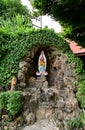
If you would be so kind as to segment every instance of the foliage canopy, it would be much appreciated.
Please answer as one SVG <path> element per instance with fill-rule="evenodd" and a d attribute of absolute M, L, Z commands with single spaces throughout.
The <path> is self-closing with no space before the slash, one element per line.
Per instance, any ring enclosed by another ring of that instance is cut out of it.
<path fill-rule="evenodd" d="M 65 28 L 69 28 L 70 26 L 71 30 L 70 29 L 71 33 L 72 37 L 70 38 L 74 38 L 78 40 L 79 40 L 80 37 L 84 37 L 85 40 L 85 12 L 84 14 L 85 10 L 85 0 L 39 0 L 41 1 L 35 0 L 31 0 L 31 2 L 34 8 L 39 9 L 37 10 L 41 13 L 39 14 L 47 14 L 52 16 L 55 20 L 60 22 L 60 24 Z"/>
<path fill-rule="evenodd" d="M 21 30 L 26 28 L 27 26 L 28 28 L 32 27 L 31 15 L 29 11 L 26 7 L 22 5 L 20 0 L 0 0 L 0 30 L 3 32 L 4 31 L 9 33 L 10 31 L 12 32 L 16 30 Z"/>
<path fill-rule="evenodd" d="M 18 14 L 25 15 L 23 16 L 28 16 L 29 15 L 29 11 L 27 10 L 25 6 L 22 5 L 20 0 L 0 0 L 0 17 L 3 17 L 5 19 L 7 18 L 11 18 Z"/>

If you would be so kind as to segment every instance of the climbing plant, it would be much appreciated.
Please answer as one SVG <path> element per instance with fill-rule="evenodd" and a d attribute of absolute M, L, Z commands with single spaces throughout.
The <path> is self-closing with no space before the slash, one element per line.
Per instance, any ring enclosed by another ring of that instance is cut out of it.
<path fill-rule="evenodd" d="M 62 50 L 62 52 L 66 53 L 70 52 L 70 56 L 72 53 L 70 51 L 69 46 L 60 34 L 55 33 L 54 31 L 47 28 L 43 29 L 39 29 L 37 30 L 33 29 L 25 30 L 22 32 L 18 30 L 18 31 L 13 32 L 9 32 L 9 34 L 5 32 L 0 32 L 1 34 L 0 38 L 1 42 L 1 53 L 0 58 L 1 56 L 0 65 L 0 86 L 2 86 L 3 87 L 8 85 L 9 84 L 12 77 L 12 76 L 17 74 L 18 70 L 18 65 L 20 61 L 23 57 L 27 55 L 28 51 L 34 46 L 38 45 L 39 44 L 49 45 L 53 45 L 57 47 L 58 49 Z M 79 62 L 79 58 L 77 61 L 75 57 L 75 59 L 77 66 L 77 71 L 80 68 L 80 72 L 82 69 L 82 64 L 83 63 Z M 72 58 L 71 58 L 71 62 L 73 61 L 74 63 L 74 59 Z M 79 68 L 78 67 L 79 65 Z"/>

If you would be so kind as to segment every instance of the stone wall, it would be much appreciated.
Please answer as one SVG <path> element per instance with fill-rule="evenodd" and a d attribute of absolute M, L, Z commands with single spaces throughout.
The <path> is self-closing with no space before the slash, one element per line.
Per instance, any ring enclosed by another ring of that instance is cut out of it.
<path fill-rule="evenodd" d="M 77 86 L 75 84 L 76 79 L 77 81 L 77 77 L 74 70 L 75 66 L 75 64 L 68 64 L 67 62 L 68 58 L 66 54 L 64 54 L 55 48 L 53 47 L 49 48 L 48 48 L 46 53 L 46 49 L 44 50 L 46 54 L 47 58 L 47 64 L 48 76 L 46 77 L 36 77 L 34 73 L 37 68 L 38 56 L 36 60 L 37 60 L 36 64 L 31 64 L 31 62 L 35 61 L 35 54 L 34 50 L 33 53 L 31 52 L 24 61 L 20 62 L 19 67 L 20 69 L 18 74 L 18 78 L 20 82 L 20 87 L 25 88 L 23 89 L 24 103 L 24 110 L 23 115 L 25 115 L 25 118 L 26 122 L 29 122 L 29 118 L 28 119 L 30 113 L 33 113 L 35 120 L 36 121 L 49 118 L 51 119 L 52 118 L 58 125 L 59 130 L 61 129 L 61 125 L 64 130 L 68 129 L 67 123 L 70 118 L 78 116 L 79 110 L 78 103 L 74 93 L 76 90 Z M 38 48 L 37 48 L 36 52 L 38 55 L 37 51 L 42 50 Z M 27 110 L 28 112 L 26 115 L 24 114 Z M 28 124 L 29 125 L 31 123 L 28 123 Z"/>

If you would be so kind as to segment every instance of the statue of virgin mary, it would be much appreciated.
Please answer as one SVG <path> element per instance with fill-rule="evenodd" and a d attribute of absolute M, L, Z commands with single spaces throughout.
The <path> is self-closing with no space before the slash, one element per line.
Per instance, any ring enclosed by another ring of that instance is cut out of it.
<path fill-rule="evenodd" d="M 42 52 L 41 50 L 41 53 L 39 57 L 38 64 L 38 69 L 40 73 L 40 75 L 45 74 L 47 65 L 46 61 L 46 57 L 43 50 Z"/>

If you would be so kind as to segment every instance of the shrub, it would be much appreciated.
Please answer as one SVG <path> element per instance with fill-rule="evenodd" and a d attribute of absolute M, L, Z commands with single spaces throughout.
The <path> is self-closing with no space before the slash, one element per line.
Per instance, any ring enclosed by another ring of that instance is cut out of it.
<path fill-rule="evenodd" d="M 77 57 L 71 52 L 69 50 L 68 55 L 68 63 L 71 64 L 69 63 L 74 63 L 75 65 L 75 70 L 76 74 L 80 74 L 83 73 L 83 65 L 82 60 L 81 60 Z"/>
<path fill-rule="evenodd" d="M 78 116 L 79 117 L 76 117 L 72 119 L 71 118 L 68 122 L 69 129 L 72 130 L 75 128 L 79 129 L 80 128 L 84 126 L 85 126 L 85 110 L 83 109 L 82 109 Z"/>
<path fill-rule="evenodd" d="M 13 91 L 11 92 L 4 92 L 0 93 L 0 109 L 5 110 L 6 110 L 6 111 L 10 116 L 14 116 L 18 114 L 22 109 L 22 95 L 20 91 Z"/>
<path fill-rule="evenodd" d="M 78 101 L 80 102 L 81 108 L 85 108 L 85 80 L 80 82 L 78 90 L 76 94 Z"/>
<path fill-rule="evenodd" d="M 7 109 L 7 103 L 9 96 L 9 92 L 1 92 L 0 95 L 0 109 Z"/>
<path fill-rule="evenodd" d="M 12 91 L 14 92 L 10 93 L 8 102 L 7 107 L 7 108 L 9 115 L 12 115 L 13 116 L 19 113 L 22 109 L 22 99 L 21 92 L 19 91 Z"/>

